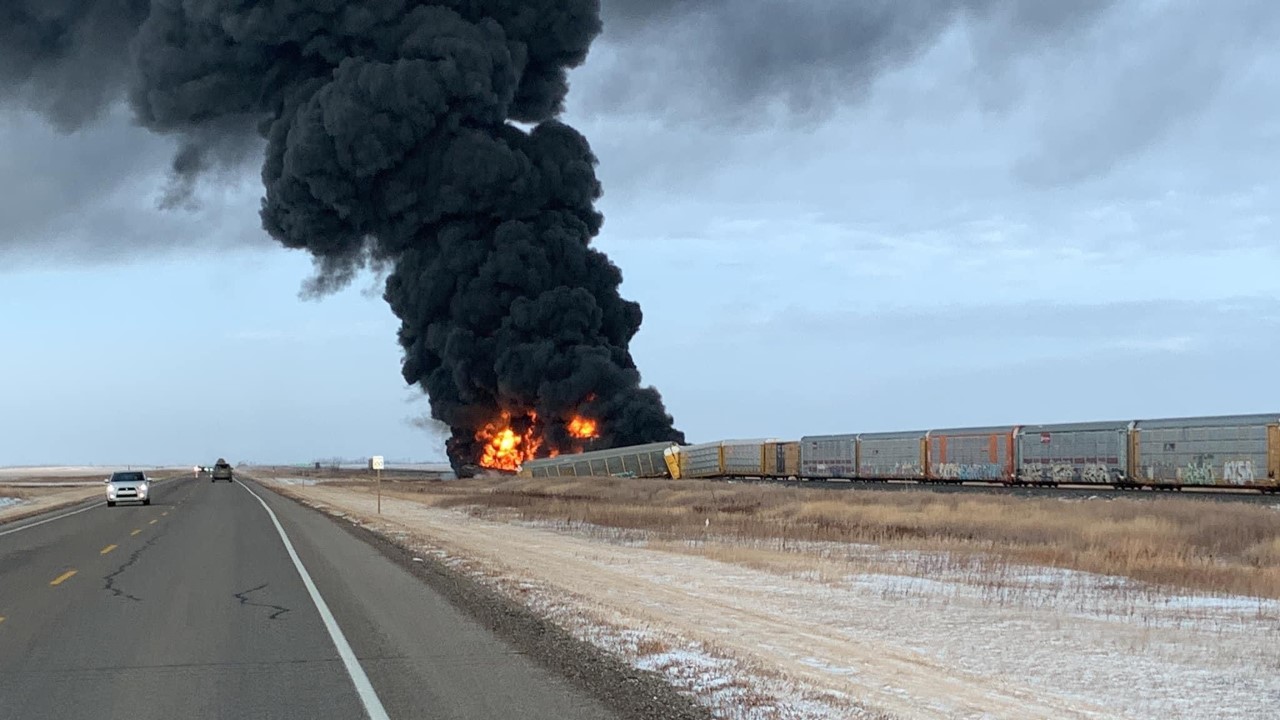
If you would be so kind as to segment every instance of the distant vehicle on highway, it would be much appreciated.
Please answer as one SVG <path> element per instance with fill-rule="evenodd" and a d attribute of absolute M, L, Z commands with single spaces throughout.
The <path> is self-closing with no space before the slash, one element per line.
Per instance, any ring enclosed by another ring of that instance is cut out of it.
<path fill-rule="evenodd" d="M 229 482 L 233 481 L 233 474 L 231 465 L 225 459 L 219 458 L 213 468 L 211 482 L 215 482 L 219 480 L 225 480 Z"/>
<path fill-rule="evenodd" d="M 139 471 L 117 471 L 104 481 L 107 483 L 107 505 L 112 508 L 119 502 L 140 502 L 144 505 L 150 505 L 150 481 L 144 473 Z"/>

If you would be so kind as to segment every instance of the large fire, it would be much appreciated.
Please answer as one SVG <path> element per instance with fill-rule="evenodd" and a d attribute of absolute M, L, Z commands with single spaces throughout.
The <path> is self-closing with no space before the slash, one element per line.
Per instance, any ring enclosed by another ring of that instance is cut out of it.
<path fill-rule="evenodd" d="M 511 416 L 509 412 L 503 412 L 500 420 L 488 424 L 476 434 L 476 439 L 485 443 L 483 454 L 480 460 L 480 466 L 490 468 L 511 471 L 518 471 L 524 462 L 535 457 L 542 442 L 536 431 L 536 413 L 530 413 L 527 422 L 527 429 L 521 434 L 513 430 Z"/>
<path fill-rule="evenodd" d="M 571 436 L 578 439 L 590 439 L 597 438 L 599 434 L 597 423 L 594 419 L 587 418 L 580 416 L 574 416 L 570 421 L 567 426 L 568 431 Z"/>
<path fill-rule="evenodd" d="M 489 423 L 475 434 L 475 439 L 483 444 L 484 449 L 478 464 L 482 467 L 513 472 L 519 471 L 524 462 L 536 458 L 545 441 L 540 432 L 537 413 L 531 412 L 513 422 L 511 413 L 504 411 L 499 419 Z M 570 436 L 577 440 L 590 440 L 599 437 L 599 429 L 597 420 L 575 414 L 564 426 Z M 548 457 L 555 457 L 562 453 L 562 448 L 551 447 L 547 453 Z M 582 446 L 568 450 L 572 452 L 582 452 Z"/>

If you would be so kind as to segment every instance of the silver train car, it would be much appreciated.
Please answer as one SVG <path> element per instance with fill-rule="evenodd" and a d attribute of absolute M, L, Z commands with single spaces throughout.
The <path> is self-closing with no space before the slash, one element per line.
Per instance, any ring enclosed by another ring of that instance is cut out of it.
<path fill-rule="evenodd" d="M 673 451 L 681 447 L 675 442 L 658 442 L 648 444 L 581 453 L 534 460 L 524 463 L 517 475 L 525 477 L 673 477 L 671 465 L 677 461 Z"/>
<path fill-rule="evenodd" d="M 1280 493 L 1280 413 L 1246 415 L 1007 426 L 804 436 L 799 441 L 761 440 L 725 440 L 685 446 L 664 442 L 526 462 L 519 474 L 530 477 L 574 477 L 603 476 L 719 479 L 724 478 L 777 478 L 807 480 L 898 480 L 932 483 L 980 482 L 1022 486 L 1091 485 L 1164 490 L 1188 487 L 1242 488 Z"/>
<path fill-rule="evenodd" d="M 907 432 L 811 436 L 801 437 L 801 468 L 804 479 L 908 480 L 934 483 L 987 482 L 1027 486 L 1098 485 L 1168 489 L 1197 486 L 1249 488 L 1270 492 L 1280 491 L 1280 413 L 1264 414 L 932 430 Z M 847 471 L 851 454 L 856 472 Z"/>

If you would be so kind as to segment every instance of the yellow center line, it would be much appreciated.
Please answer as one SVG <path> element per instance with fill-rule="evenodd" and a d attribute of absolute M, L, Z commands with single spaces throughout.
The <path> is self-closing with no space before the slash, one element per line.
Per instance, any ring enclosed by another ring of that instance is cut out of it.
<path fill-rule="evenodd" d="M 4 622 L 6 618 L 4 616 L 0 616 L 0 623 L 2 623 Z"/>
<path fill-rule="evenodd" d="M 152 520 L 148 523 L 151 524 L 155 524 L 159 521 L 155 519 Z"/>
<path fill-rule="evenodd" d="M 74 569 L 68 571 L 57 577 L 57 578 L 50 582 L 50 586 L 57 586 L 59 585 L 73 576 L 78 572 Z"/>
<path fill-rule="evenodd" d="M 168 511 L 164 511 L 166 512 L 162 512 L 162 516 L 167 516 L 169 514 Z"/>
<path fill-rule="evenodd" d="M 141 533 L 143 531 L 140 529 L 136 529 L 131 532 L 131 536 L 135 536 Z"/>
<path fill-rule="evenodd" d="M 118 545 L 114 544 L 110 544 L 100 551 L 100 555 L 105 555 L 118 547 Z"/>

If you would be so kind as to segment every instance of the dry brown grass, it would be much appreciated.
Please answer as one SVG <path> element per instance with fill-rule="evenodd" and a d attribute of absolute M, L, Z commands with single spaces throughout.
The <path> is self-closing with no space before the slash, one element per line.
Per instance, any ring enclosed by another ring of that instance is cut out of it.
<path fill-rule="evenodd" d="M 479 514 L 497 514 L 527 520 L 556 521 L 645 531 L 657 539 L 682 542 L 713 537 L 768 542 L 773 550 L 803 552 L 802 543 L 866 543 L 894 549 L 948 552 L 947 563 L 1028 563 L 1127 577 L 1164 586 L 1280 599 L 1280 512 L 1259 505 L 1172 498 L 1069 500 L 911 491 L 825 491 L 698 481 L 600 479 L 480 479 L 384 486 L 384 492 L 409 495 L 438 507 L 467 507 Z M 777 565 L 769 553 L 719 548 L 724 559 L 749 565 Z M 811 565 L 825 576 L 829 568 Z"/>

